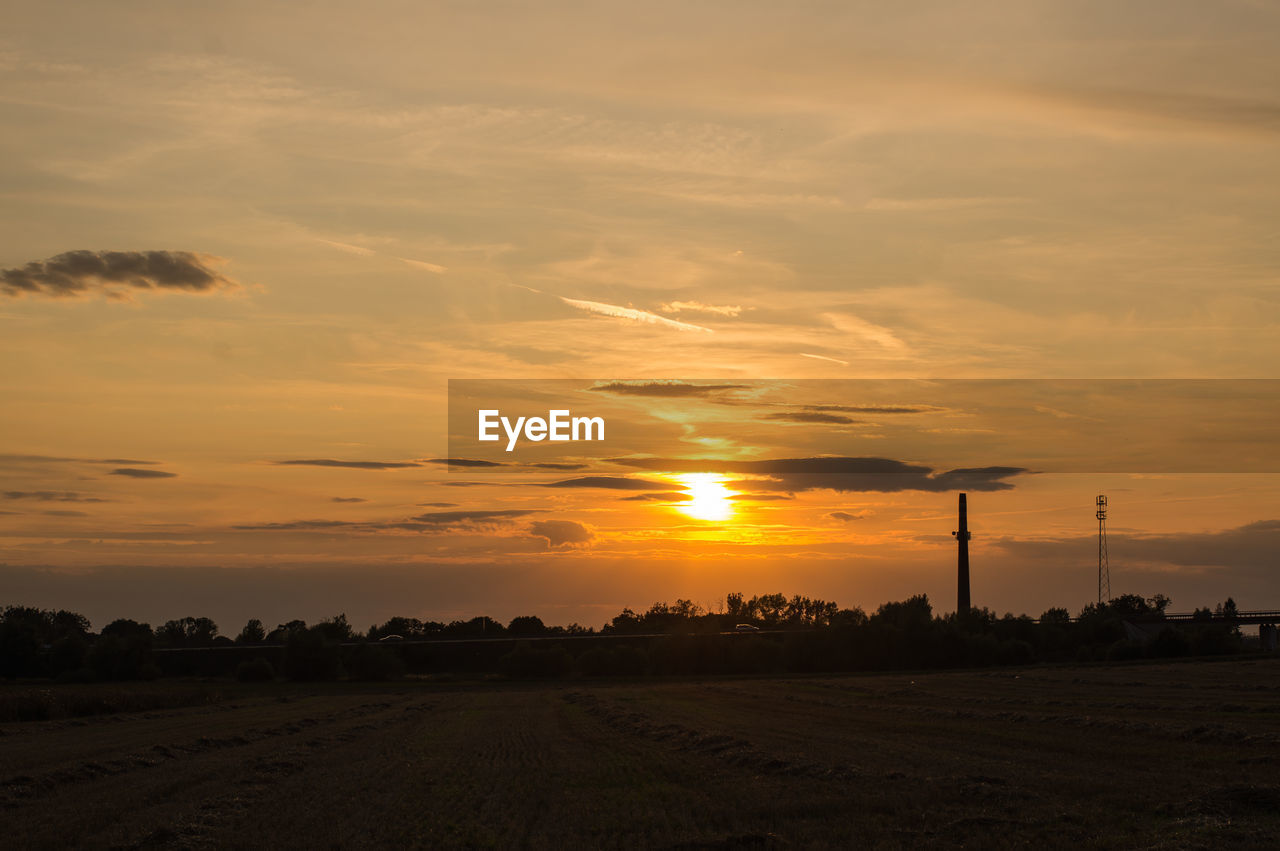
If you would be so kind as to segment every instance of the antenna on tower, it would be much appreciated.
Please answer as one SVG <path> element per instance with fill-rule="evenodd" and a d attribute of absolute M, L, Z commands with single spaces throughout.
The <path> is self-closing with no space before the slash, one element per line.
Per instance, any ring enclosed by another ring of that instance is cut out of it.
<path fill-rule="evenodd" d="M 1110 601 L 1111 595 L 1108 554 L 1106 534 L 1107 502 L 1107 496 L 1099 494 L 1096 499 L 1097 510 L 1096 515 L 1099 523 L 1098 542 L 1098 605 L 1103 605 Z"/>

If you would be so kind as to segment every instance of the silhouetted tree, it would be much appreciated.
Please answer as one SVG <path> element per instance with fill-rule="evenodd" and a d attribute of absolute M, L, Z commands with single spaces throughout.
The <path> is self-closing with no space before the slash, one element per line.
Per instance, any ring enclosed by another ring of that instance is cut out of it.
<path fill-rule="evenodd" d="M 371 627 L 367 635 L 369 641 L 376 641 L 389 635 L 399 635 L 405 638 L 421 638 L 442 631 L 445 625 L 432 621 L 422 621 L 416 618 L 395 616 L 380 626 Z"/>
<path fill-rule="evenodd" d="M 292 633 L 307 631 L 307 625 L 305 621 L 296 619 L 279 625 L 267 635 L 267 640 L 272 643 L 285 643 Z"/>
<path fill-rule="evenodd" d="M 205 647 L 211 645 L 218 633 L 217 625 L 210 619 L 205 617 L 186 617 L 181 619 L 168 621 L 156 630 L 156 640 L 162 647 Z"/>
<path fill-rule="evenodd" d="M 266 633 L 263 624 L 259 619 L 253 618 L 248 621 L 235 640 L 239 644 L 259 644 L 264 642 L 266 638 Z"/>
<path fill-rule="evenodd" d="M 88 653 L 87 665 L 99 679 L 110 680 L 151 679 L 160 674 L 150 658 L 154 638 L 151 626 L 128 619 L 118 619 L 105 626 Z"/>
<path fill-rule="evenodd" d="M 616 616 L 611 620 L 610 624 L 605 627 L 606 631 L 629 633 L 639 632 L 642 623 L 640 618 L 631 608 L 624 608 L 622 612 Z"/>
<path fill-rule="evenodd" d="M 1071 621 L 1069 611 L 1065 608 L 1050 608 L 1043 613 L 1040 618 L 1040 623 L 1045 625 L 1068 626 Z"/>
<path fill-rule="evenodd" d="M 8 606 L 0 614 L 0 676 L 44 676 L 60 674 L 81 667 L 88 648 L 89 622 L 84 616 L 65 610 L 46 610 L 21 606 Z"/>
<path fill-rule="evenodd" d="M 513 635 L 530 635 L 534 636 L 547 634 L 548 630 L 542 620 L 536 616 L 520 616 L 512 619 L 507 628 L 507 632 Z"/>
<path fill-rule="evenodd" d="M 478 616 L 466 621 L 454 621 L 444 628 L 444 632 L 450 636 L 463 637 L 497 637 L 506 632 L 503 624 L 487 616 Z"/>
<path fill-rule="evenodd" d="M 326 619 L 310 628 L 320 633 L 326 641 L 335 642 L 346 642 L 351 640 L 355 637 L 352 628 L 348 622 L 344 612 L 331 618 Z"/>
<path fill-rule="evenodd" d="M 880 622 L 893 625 L 901 629 L 923 629 L 930 625 L 932 617 L 932 609 L 927 596 L 922 594 L 911 597 L 904 601 L 883 603 L 871 618 L 871 622 Z"/>
<path fill-rule="evenodd" d="M 1218 604 L 1215 610 L 1215 615 L 1228 622 L 1233 623 L 1238 620 L 1238 608 L 1233 598 L 1228 597 L 1226 601 Z"/>

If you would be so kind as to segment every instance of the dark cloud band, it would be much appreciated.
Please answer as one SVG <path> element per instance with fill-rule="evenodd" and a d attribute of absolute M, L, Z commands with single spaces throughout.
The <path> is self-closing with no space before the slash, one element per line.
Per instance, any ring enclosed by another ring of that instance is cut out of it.
<path fill-rule="evenodd" d="M 962 491 L 995 491 L 1013 489 L 1013 484 L 1003 480 L 1028 472 L 1025 468 L 1006 466 L 967 468 L 938 472 L 929 467 L 890 459 L 870 457 L 821 456 L 815 457 L 750 461 L 736 461 L 709 459 L 625 458 L 610 459 L 619 464 L 659 472 L 732 474 L 759 477 L 730 484 L 743 490 L 797 492 L 826 489 L 839 492 Z"/>
<path fill-rule="evenodd" d="M 143 290 L 164 290 L 197 293 L 238 288 L 236 283 L 213 268 L 219 258 L 188 251 L 101 251 L 75 250 L 45 260 L 28 262 L 24 266 L 0 270 L 0 291 L 9 296 L 32 295 L 51 297 L 72 297 L 117 286 Z"/>

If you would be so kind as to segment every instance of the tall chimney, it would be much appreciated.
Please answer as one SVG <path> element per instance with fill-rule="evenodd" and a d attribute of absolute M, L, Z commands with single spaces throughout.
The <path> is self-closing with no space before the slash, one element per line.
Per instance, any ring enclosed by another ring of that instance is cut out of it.
<path fill-rule="evenodd" d="M 967 516 L 966 493 L 960 493 L 958 506 L 959 516 L 959 530 L 952 533 L 957 539 L 958 545 L 958 579 L 957 614 L 967 613 L 971 609 L 968 543 L 971 537 L 967 527 Z"/>

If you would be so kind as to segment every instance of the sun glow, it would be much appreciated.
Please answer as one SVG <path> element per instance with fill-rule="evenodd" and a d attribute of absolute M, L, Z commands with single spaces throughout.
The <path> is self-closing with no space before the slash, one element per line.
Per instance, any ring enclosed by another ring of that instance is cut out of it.
<path fill-rule="evenodd" d="M 679 510 L 693 518 L 709 521 L 726 521 L 732 516 L 734 508 L 731 498 L 734 494 L 725 486 L 723 477 L 717 474 L 705 473 L 681 475 L 678 480 L 685 486 L 690 497 L 689 501 L 679 506 Z"/>

